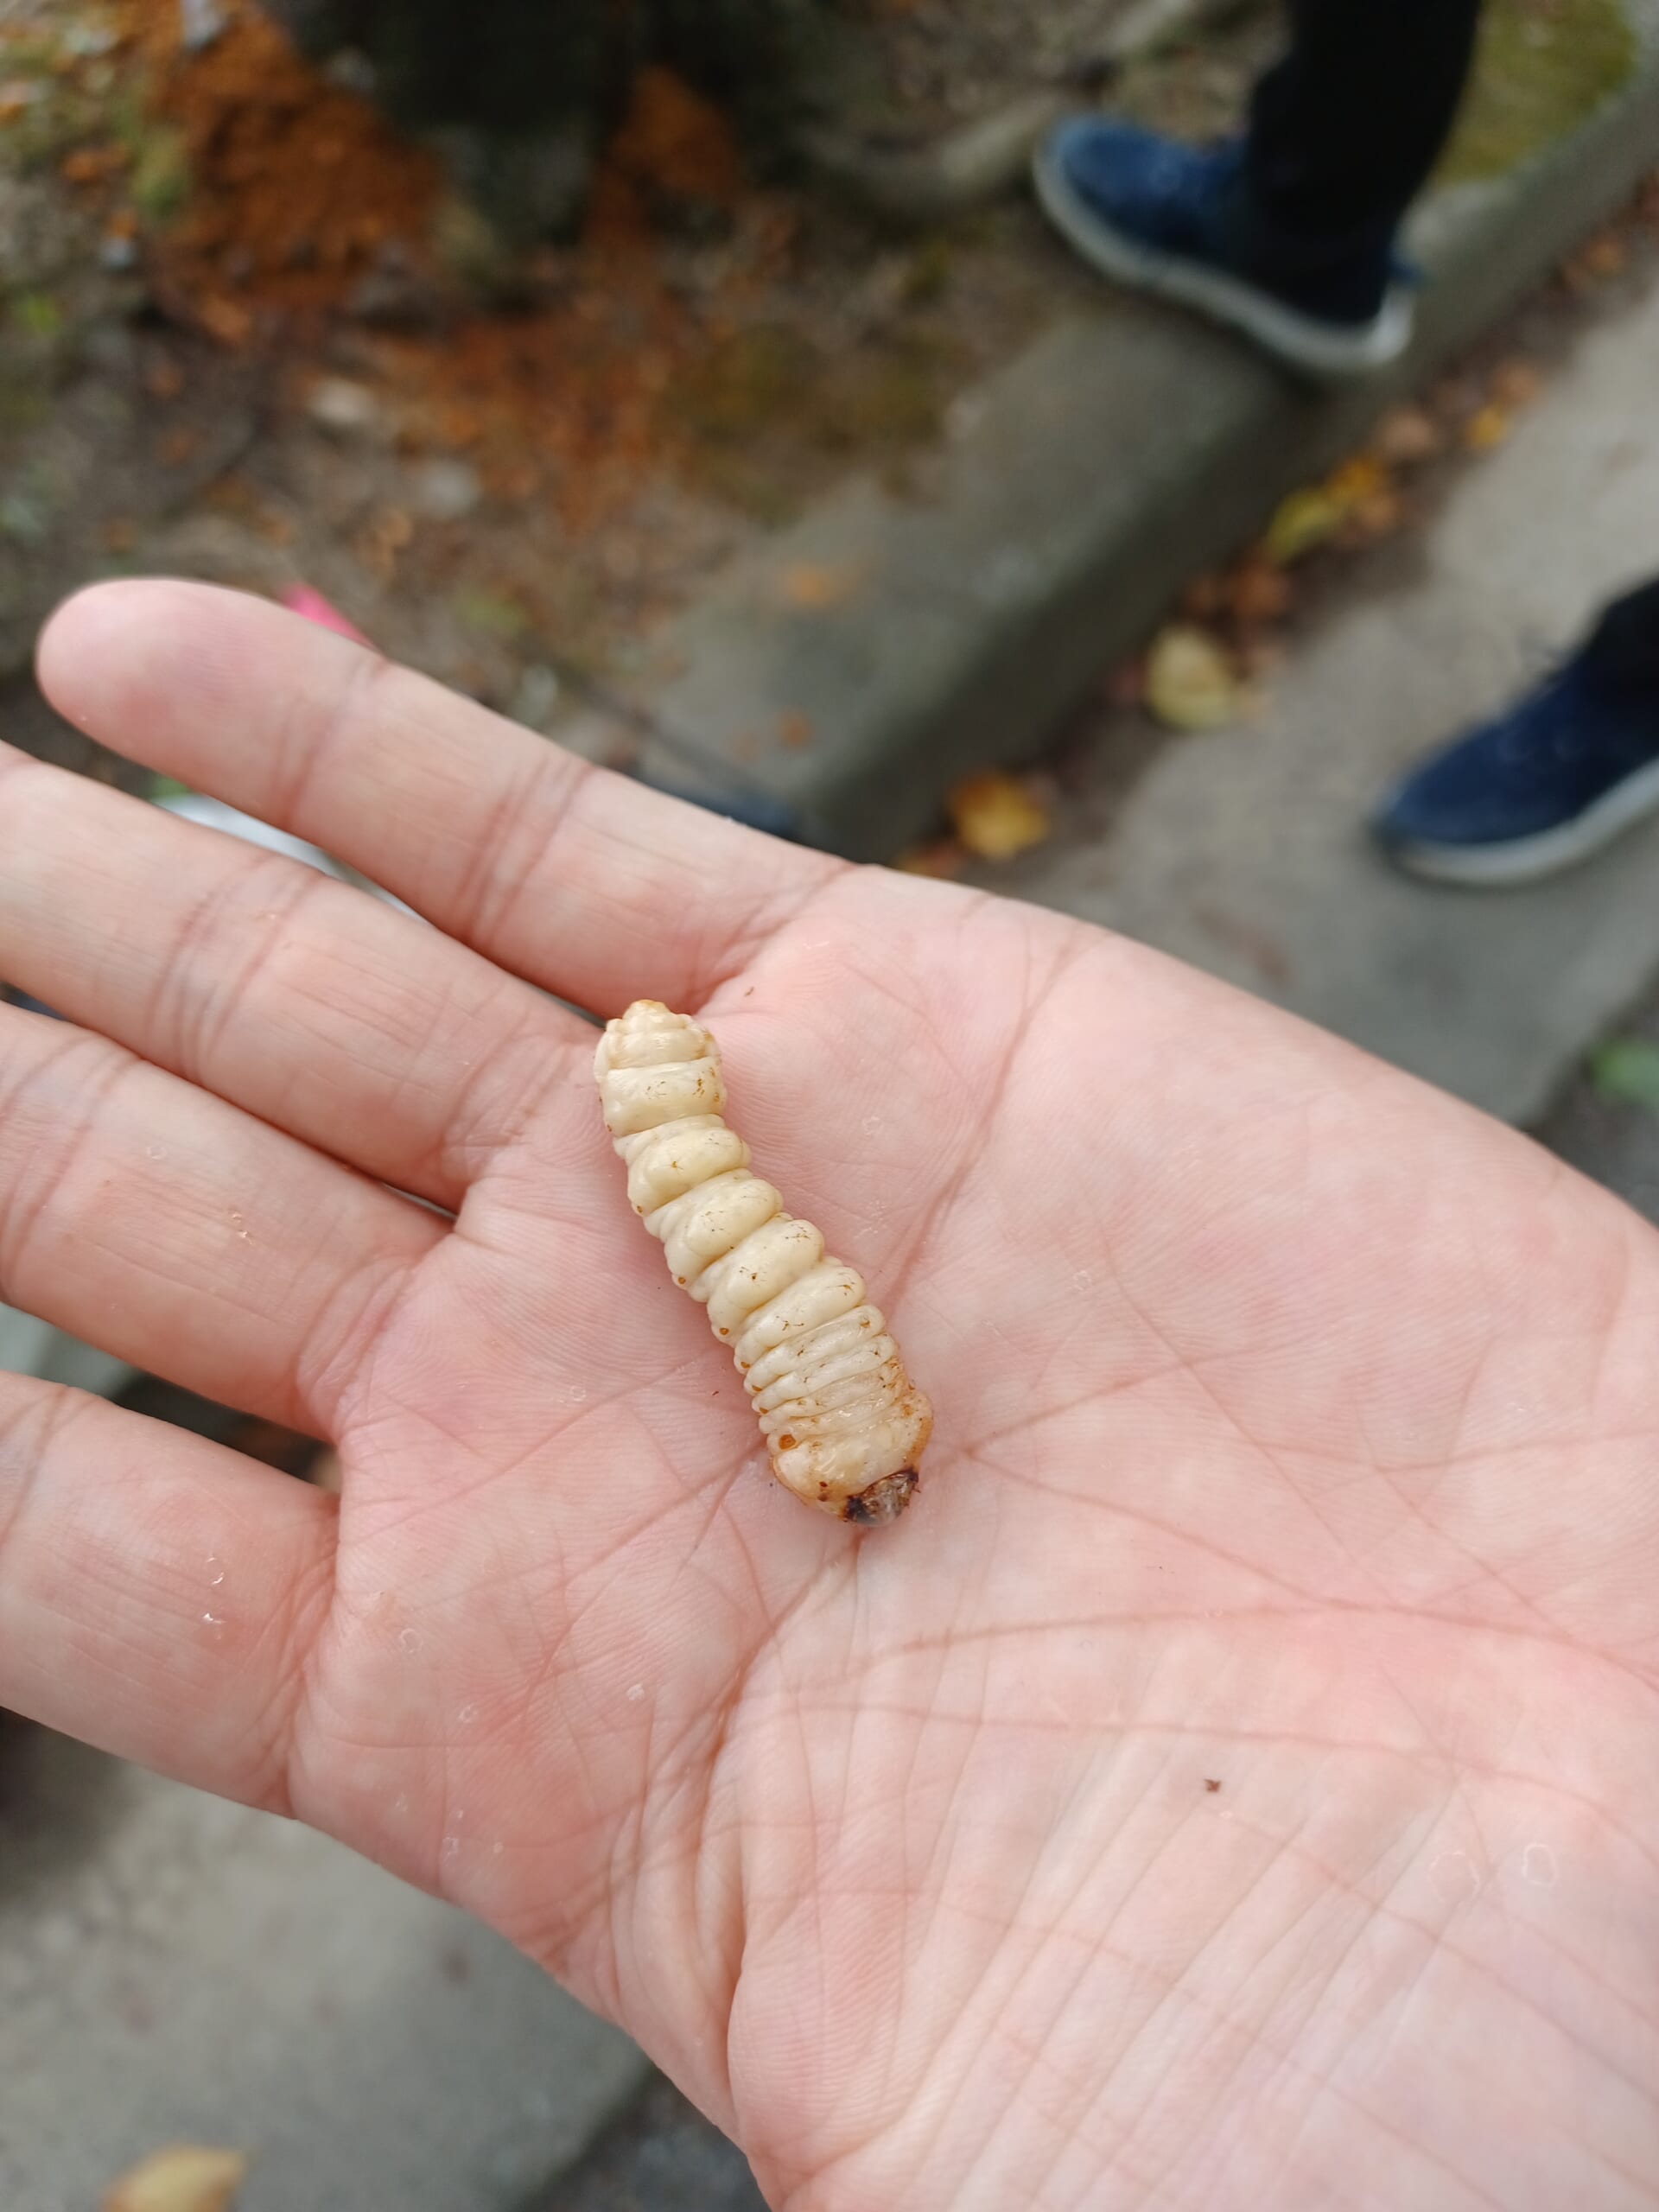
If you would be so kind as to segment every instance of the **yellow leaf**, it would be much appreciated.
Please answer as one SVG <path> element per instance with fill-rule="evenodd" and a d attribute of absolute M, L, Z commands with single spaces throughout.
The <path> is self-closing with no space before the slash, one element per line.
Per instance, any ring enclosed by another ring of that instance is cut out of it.
<path fill-rule="evenodd" d="M 104 2199 L 103 2212 L 228 2212 L 246 2174 L 248 2161 L 241 2153 L 189 2145 L 175 2145 L 154 2153 L 111 2185 Z"/>
<path fill-rule="evenodd" d="M 1505 409 L 1495 404 L 1489 404 L 1478 410 L 1465 425 L 1463 435 L 1465 445 L 1471 450 L 1479 452 L 1491 450 L 1507 439 L 1511 429 L 1511 417 Z"/>
<path fill-rule="evenodd" d="M 1440 451 L 1443 443 L 1442 435 L 1432 418 L 1421 407 L 1400 406 L 1388 411 L 1379 423 L 1372 438 L 1376 452 L 1385 463 L 1395 466 L 1411 466 L 1421 463 Z"/>
<path fill-rule="evenodd" d="M 1021 782 L 1001 772 L 987 771 L 969 777 L 955 787 L 947 799 L 947 810 L 961 843 L 976 856 L 990 861 L 1005 860 L 1043 842 L 1051 832 L 1049 814 Z"/>
<path fill-rule="evenodd" d="M 1388 488 L 1388 474 L 1379 458 L 1362 454 L 1348 460 L 1332 474 L 1322 488 L 1326 496 L 1348 511 Z"/>
<path fill-rule="evenodd" d="M 1231 660 L 1216 639 L 1202 630 L 1178 624 L 1164 630 L 1154 642 L 1147 659 L 1145 702 L 1161 722 L 1178 730 L 1196 732 L 1217 729 L 1237 720 L 1246 704 Z"/>
<path fill-rule="evenodd" d="M 1542 378 L 1535 365 L 1517 356 L 1502 363 L 1493 373 L 1490 384 L 1490 397 L 1497 404 L 1513 410 L 1528 406 L 1538 398 L 1542 390 Z"/>
<path fill-rule="evenodd" d="M 1398 493 L 1391 488 L 1386 488 L 1357 505 L 1351 517 L 1351 525 L 1361 539 L 1373 541 L 1392 535 L 1400 529 L 1405 519 L 1405 510 Z"/>
<path fill-rule="evenodd" d="M 817 564 L 798 564 L 785 569 L 779 582 L 780 595 L 785 604 L 804 611 L 819 611 L 837 606 L 852 595 L 859 581 L 854 569 Z"/>
<path fill-rule="evenodd" d="M 1590 275 L 1599 278 L 1609 277 L 1623 270 L 1628 259 L 1628 251 L 1624 240 L 1614 232 L 1606 232 L 1592 239 L 1582 250 L 1579 257 Z"/>
<path fill-rule="evenodd" d="M 1261 548 L 1268 559 L 1281 566 L 1289 566 L 1333 536 L 1342 524 L 1347 510 L 1344 503 L 1322 487 L 1291 493 L 1279 505 L 1268 526 Z"/>

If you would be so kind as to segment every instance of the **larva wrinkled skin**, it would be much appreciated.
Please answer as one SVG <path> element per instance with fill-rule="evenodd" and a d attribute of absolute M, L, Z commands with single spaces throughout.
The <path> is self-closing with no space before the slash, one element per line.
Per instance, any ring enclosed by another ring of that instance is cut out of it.
<path fill-rule="evenodd" d="M 594 1061 L 607 1130 L 627 1167 L 629 1201 L 664 1248 L 675 1280 L 708 1308 L 711 1329 L 731 1347 L 758 1415 L 777 1479 L 803 1503 L 855 1525 L 894 1522 L 912 1497 L 932 1419 L 929 1401 L 910 1382 L 896 1346 L 855 1268 L 825 1255 L 822 1232 L 785 1212 L 777 1190 L 749 1171 L 749 1148 L 722 1121 L 726 1096 L 718 1049 L 707 1030 L 658 1002 L 641 1001 L 608 1025 Z"/>

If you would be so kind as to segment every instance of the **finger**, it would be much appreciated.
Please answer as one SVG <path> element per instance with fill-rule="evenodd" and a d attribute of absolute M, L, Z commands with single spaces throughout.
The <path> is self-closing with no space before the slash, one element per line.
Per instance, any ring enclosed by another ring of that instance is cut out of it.
<path fill-rule="evenodd" d="M 269 1808 L 285 1810 L 288 1744 L 305 1649 L 315 1634 L 333 1584 L 335 1503 L 308 1485 L 255 1465 L 221 1446 L 52 1384 L 0 1374 L 0 1705 L 199 1786 Z"/>
<path fill-rule="evenodd" d="M 292 860 L 264 853 L 0 747 L 0 973 L 55 1010 L 379 1178 L 453 1209 L 480 1166 L 519 1126 L 563 1051 L 588 1035 L 577 1018 L 421 923 Z"/>
<path fill-rule="evenodd" d="M 342 1396 L 415 1266 L 446 1232 L 441 1218 L 98 1037 L 40 1016 L 0 1007 L 0 1297 L 124 1359 L 203 1395 L 317 1434 L 334 1433 Z"/>
<path fill-rule="evenodd" d="M 642 994 L 697 1006 L 841 868 L 607 774 L 342 639 L 254 599 L 182 582 L 133 582 L 100 588 L 69 603 L 50 624 L 41 649 L 41 682 L 69 720 L 123 751 L 330 850 L 501 965 L 577 1002 L 607 1012 Z"/>

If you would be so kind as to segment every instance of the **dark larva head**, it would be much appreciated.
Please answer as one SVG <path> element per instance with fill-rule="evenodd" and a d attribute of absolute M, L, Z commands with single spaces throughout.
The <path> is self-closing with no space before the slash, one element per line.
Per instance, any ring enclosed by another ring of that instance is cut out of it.
<path fill-rule="evenodd" d="M 850 1524 L 870 1527 L 891 1524 L 903 1516 L 918 1485 L 919 1477 L 914 1470 L 906 1469 L 882 1479 L 845 1503 L 842 1517 Z"/>

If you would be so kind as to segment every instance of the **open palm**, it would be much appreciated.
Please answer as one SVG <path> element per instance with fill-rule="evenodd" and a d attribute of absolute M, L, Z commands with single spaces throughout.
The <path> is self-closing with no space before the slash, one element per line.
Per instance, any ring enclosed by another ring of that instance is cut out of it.
<path fill-rule="evenodd" d="M 0 1380 L 0 1700 L 207 1787 L 296 1814 L 483 1916 L 634 2034 L 749 2152 L 771 2201 L 794 2212 L 1159 2207 L 1624 2208 L 1659 2195 L 1659 1239 L 1527 1144 L 1333 1041 L 1138 948 L 1050 914 L 804 855 L 639 791 L 264 606 L 186 586 L 111 587 L 59 616 L 42 665 L 60 709 L 111 744 L 340 854 L 426 919 L 18 758 L 0 753 L 0 969 L 69 1018 L 0 1020 L 0 1294 L 188 1386 L 334 1439 L 346 1471 L 339 1503 L 207 1445 L 37 1383 Z M 739 1379 L 628 1210 L 591 1089 L 591 1032 L 559 999 L 609 1014 L 636 995 L 678 1002 L 711 1022 L 756 1163 L 868 1277 L 938 1417 L 918 1503 L 899 1527 L 861 1536 L 804 1511 L 770 1483 Z"/>

